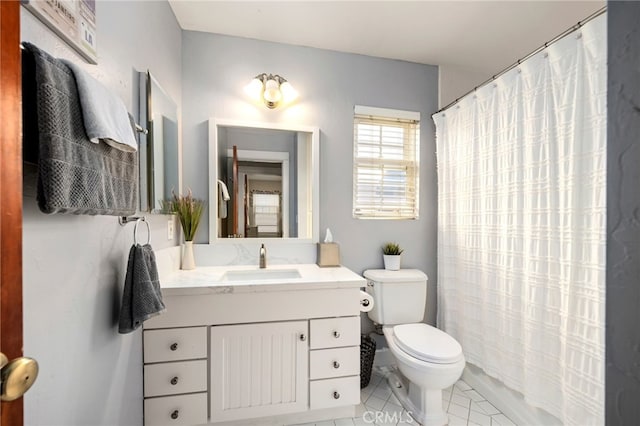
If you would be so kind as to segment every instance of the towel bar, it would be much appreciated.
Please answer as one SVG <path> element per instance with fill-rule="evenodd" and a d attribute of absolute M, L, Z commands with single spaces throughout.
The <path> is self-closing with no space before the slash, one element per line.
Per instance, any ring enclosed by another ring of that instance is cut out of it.
<path fill-rule="evenodd" d="M 118 222 L 121 226 L 125 226 L 127 223 L 134 222 L 141 220 L 146 221 L 146 216 L 122 216 L 118 217 Z"/>
<path fill-rule="evenodd" d="M 139 124 L 135 123 L 135 127 L 137 132 L 139 133 L 148 134 L 148 130 L 141 127 Z"/>

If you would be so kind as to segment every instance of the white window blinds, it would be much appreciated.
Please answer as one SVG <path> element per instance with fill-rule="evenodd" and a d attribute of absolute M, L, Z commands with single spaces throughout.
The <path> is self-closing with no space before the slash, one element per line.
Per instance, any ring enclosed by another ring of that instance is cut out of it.
<path fill-rule="evenodd" d="M 253 193 L 252 195 L 254 219 L 254 225 L 256 226 L 259 233 L 272 232 L 280 232 L 279 228 L 280 194 Z"/>
<path fill-rule="evenodd" d="M 354 117 L 354 165 L 353 188 L 353 214 L 354 218 L 373 219 L 416 219 L 418 215 L 419 149 L 419 113 L 356 106 Z"/>

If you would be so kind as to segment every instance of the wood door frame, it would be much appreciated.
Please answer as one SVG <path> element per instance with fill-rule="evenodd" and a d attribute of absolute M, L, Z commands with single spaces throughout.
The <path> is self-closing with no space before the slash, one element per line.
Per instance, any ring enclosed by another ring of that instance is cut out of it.
<path fill-rule="evenodd" d="M 232 160 L 232 176 L 233 186 L 232 209 L 232 233 L 234 237 L 238 236 L 238 195 L 239 191 L 238 172 L 238 163 L 237 146 L 234 145 L 232 149 L 233 149 Z"/>
<path fill-rule="evenodd" d="M 0 350 L 10 359 L 22 356 L 23 339 L 22 308 L 22 151 L 21 64 L 20 41 L 20 4 L 18 0 L 0 0 L 0 116 L 2 120 L 0 124 Z M 11 402 L 2 402 L 0 408 L 0 426 L 23 426 L 23 398 Z"/>

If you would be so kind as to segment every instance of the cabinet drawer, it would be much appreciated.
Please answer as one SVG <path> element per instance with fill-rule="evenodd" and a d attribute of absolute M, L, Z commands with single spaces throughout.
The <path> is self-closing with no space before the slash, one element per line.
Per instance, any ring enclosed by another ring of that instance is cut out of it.
<path fill-rule="evenodd" d="M 317 409 L 348 405 L 355 405 L 360 403 L 360 381 L 359 376 L 346 377 L 331 379 L 310 381 L 310 409 Z"/>
<path fill-rule="evenodd" d="M 146 399 L 144 401 L 144 422 L 145 426 L 184 425 L 198 425 L 207 423 L 207 393 L 195 394 L 174 396 Z"/>
<path fill-rule="evenodd" d="M 148 363 L 203 358 L 207 358 L 207 336 L 206 327 L 199 327 L 195 328 L 178 328 L 162 330 L 144 330 L 144 362 Z"/>
<path fill-rule="evenodd" d="M 360 344 L 360 316 L 349 317 L 333 318 L 310 320 L 310 349 L 314 349 L 349 346 L 356 346 Z"/>
<path fill-rule="evenodd" d="M 360 374 L 360 354 L 359 347 L 355 346 L 353 347 L 337 348 L 331 349 L 315 350 L 310 352 L 310 380 L 356 375 Z"/>
<path fill-rule="evenodd" d="M 148 365 L 144 365 L 144 397 L 205 391 L 207 390 L 207 369 L 206 360 L 199 360 L 197 361 L 176 362 Z"/>

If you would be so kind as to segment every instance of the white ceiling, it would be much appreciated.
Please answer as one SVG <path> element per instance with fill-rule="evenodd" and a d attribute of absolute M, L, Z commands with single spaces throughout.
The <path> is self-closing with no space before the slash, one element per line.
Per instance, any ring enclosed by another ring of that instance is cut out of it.
<path fill-rule="evenodd" d="M 304 1 L 273 2 L 168 0 L 182 29 L 208 32 L 408 61 L 427 64 L 462 67 L 472 71 L 490 74 L 496 73 L 604 6 L 604 1 L 530 1 L 524 0 L 490 1 Z"/>

